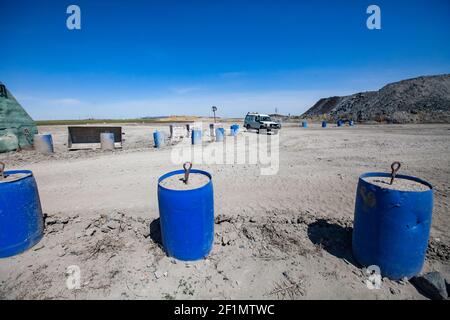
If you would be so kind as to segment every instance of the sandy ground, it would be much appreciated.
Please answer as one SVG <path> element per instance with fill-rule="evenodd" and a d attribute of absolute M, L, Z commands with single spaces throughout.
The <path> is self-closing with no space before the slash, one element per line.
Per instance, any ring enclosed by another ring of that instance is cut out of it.
<path fill-rule="evenodd" d="M 166 256 L 160 245 L 157 194 L 157 179 L 166 172 L 182 168 L 171 163 L 171 146 L 158 150 L 152 147 L 152 133 L 155 128 L 168 131 L 168 127 L 145 125 L 124 125 L 125 139 L 123 150 L 112 151 L 66 151 L 67 135 L 65 126 L 41 127 L 39 132 L 52 132 L 56 153 L 50 156 L 37 154 L 33 151 L 0 154 L 0 161 L 6 162 L 9 169 L 31 169 L 38 183 L 43 210 L 47 216 L 45 236 L 41 242 L 23 254 L 0 260 L 0 298 L 7 299 L 145 299 L 245 299 L 425 299 L 409 282 L 383 280 L 381 290 L 369 290 L 366 285 L 367 276 L 354 260 L 351 251 L 351 237 L 356 187 L 359 174 L 371 171 L 388 171 L 393 161 L 402 161 L 400 173 L 413 175 L 431 182 L 435 189 L 434 213 L 430 244 L 424 271 L 437 270 L 450 280 L 450 219 L 449 215 L 450 167 L 450 125 L 378 125 L 323 129 L 314 124 L 307 129 L 286 125 L 279 134 L 280 169 L 276 175 L 263 176 L 258 164 L 210 165 L 194 164 L 194 168 L 206 170 L 212 174 L 215 194 L 215 240 L 212 252 L 205 260 L 185 263 Z M 66 285 L 66 270 L 71 265 L 79 266 L 81 273 L 81 289 L 69 290 Z M 241 132 L 240 136 L 256 135 L 254 132 Z"/>

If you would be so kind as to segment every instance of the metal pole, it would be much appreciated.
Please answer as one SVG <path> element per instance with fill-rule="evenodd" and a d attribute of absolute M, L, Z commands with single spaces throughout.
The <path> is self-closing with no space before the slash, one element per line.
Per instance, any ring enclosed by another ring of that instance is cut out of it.
<path fill-rule="evenodd" d="M 216 115 L 217 107 L 216 106 L 212 106 L 212 110 L 214 114 L 214 123 L 216 123 Z"/>

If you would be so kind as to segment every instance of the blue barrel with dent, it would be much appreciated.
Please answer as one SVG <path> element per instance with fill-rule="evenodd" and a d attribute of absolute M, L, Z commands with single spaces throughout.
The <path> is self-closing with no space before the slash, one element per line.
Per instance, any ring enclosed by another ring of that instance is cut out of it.
<path fill-rule="evenodd" d="M 184 174 L 183 170 L 170 172 L 160 177 L 158 181 L 158 199 L 160 218 L 160 223 L 163 246 L 169 256 L 185 261 L 193 261 L 201 259 L 207 256 L 212 249 L 214 236 L 214 211 L 213 188 L 211 176 L 208 172 L 192 169 L 190 173 L 197 173 L 205 175 L 209 178 L 209 182 L 205 185 L 199 188 L 190 190 L 174 190 L 163 187 L 160 182 L 169 177 L 178 174 Z"/>
<path fill-rule="evenodd" d="M 0 258 L 12 256 L 25 251 L 35 245 L 42 239 L 44 226 L 42 212 L 38 190 L 34 177 L 31 171 L 27 170 L 13 170 L 4 172 L 6 179 L 0 180 Z M 7 178 L 16 175 L 22 175 L 16 179 L 10 180 Z"/>
<path fill-rule="evenodd" d="M 165 140 L 164 133 L 159 131 L 155 131 L 153 134 L 155 148 L 162 148 L 160 147 L 164 146 Z"/>
<path fill-rule="evenodd" d="M 216 128 L 215 131 L 216 142 L 222 142 L 224 139 L 225 132 L 223 128 Z"/>
<path fill-rule="evenodd" d="M 429 237 L 432 219 L 433 199 L 433 189 L 431 184 L 418 178 L 404 175 L 397 175 L 395 179 L 405 179 L 414 181 L 424 185 L 430 189 L 423 191 L 404 191 L 382 188 L 364 180 L 364 178 L 375 177 L 390 177 L 390 173 L 366 173 L 360 177 L 357 189 L 354 219 L 354 225 L 352 246 L 355 259 L 363 266 L 375 265 L 379 267 L 382 275 L 394 280 L 398 280 L 405 277 L 410 278 L 420 273 L 424 263 Z"/>
<path fill-rule="evenodd" d="M 200 130 L 194 129 L 193 131 L 192 129 L 191 137 L 192 143 L 193 145 L 197 145 L 202 143 L 202 131 Z"/>

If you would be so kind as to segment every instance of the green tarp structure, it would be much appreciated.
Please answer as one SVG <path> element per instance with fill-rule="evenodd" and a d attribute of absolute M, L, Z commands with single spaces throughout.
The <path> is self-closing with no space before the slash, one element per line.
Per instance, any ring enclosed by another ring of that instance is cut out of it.
<path fill-rule="evenodd" d="M 0 81 L 0 153 L 30 147 L 33 145 L 33 138 L 36 133 L 37 135 L 37 128 L 35 123 L 32 119 L 3 84 Z"/>

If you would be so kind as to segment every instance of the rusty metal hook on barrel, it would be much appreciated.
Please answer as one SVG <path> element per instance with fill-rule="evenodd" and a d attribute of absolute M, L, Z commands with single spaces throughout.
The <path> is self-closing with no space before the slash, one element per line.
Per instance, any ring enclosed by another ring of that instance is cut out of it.
<path fill-rule="evenodd" d="M 401 163 L 397 161 L 391 164 L 391 178 L 390 185 L 392 185 L 396 176 L 396 175 L 401 167 Z"/>
<path fill-rule="evenodd" d="M 186 184 L 188 184 L 189 177 L 190 171 L 192 167 L 192 163 L 191 162 L 187 162 L 183 164 L 184 174 L 185 175 L 184 178 L 183 182 Z"/>

